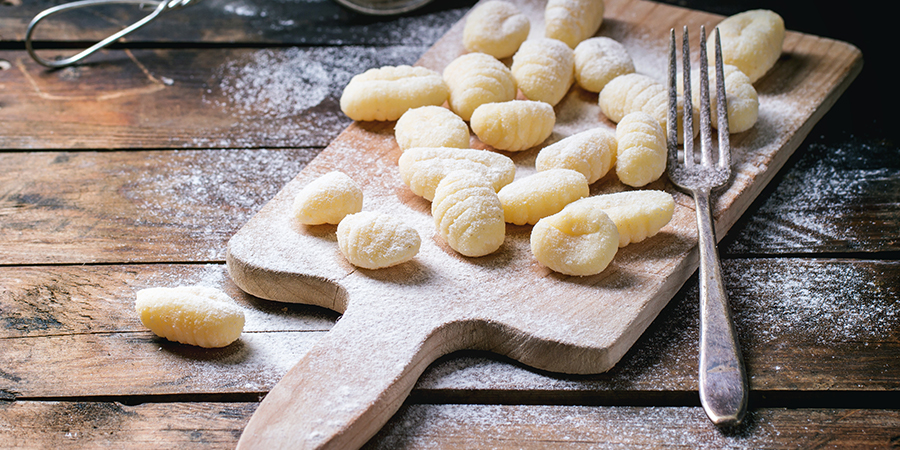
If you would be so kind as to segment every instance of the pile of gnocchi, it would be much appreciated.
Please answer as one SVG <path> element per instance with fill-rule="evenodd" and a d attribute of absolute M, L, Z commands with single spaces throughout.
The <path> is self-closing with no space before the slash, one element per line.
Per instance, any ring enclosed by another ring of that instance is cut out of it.
<path fill-rule="evenodd" d="M 663 84 L 637 71 L 626 47 L 613 39 L 596 35 L 603 21 L 604 0 L 547 0 L 544 37 L 529 40 L 530 21 L 514 4 L 503 0 L 481 2 L 466 18 L 462 44 L 468 52 L 449 63 L 441 73 L 422 67 L 400 66 L 371 69 L 352 78 L 339 100 L 343 113 L 357 121 L 395 121 L 395 137 L 402 154 L 397 162 L 401 179 L 413 193 L 430 201 L 436 232 L 456 253 L 475 258 L 496 252 L 505 240 L 506 224 L 532 225 L 530 244 L 535 260 L 550 269 L 566 275 L 587 276 L 603 272 L 620 248 L 656 235 L 674 216 L 674 198 L 664 191 L 636 189 L 624 192 L 591 196 L 589 186 L 612 171 L 624 185 L 639 189 L 660 178 L 666 169 L 666 93 Z M 333 171 L 305 186 L 293 202 L 293 215 L 301 224 L 337 224 L 338 248 L 351 264 L 368 269 L 386 268 L 412 259 L 422 243 L 415 229 L 387 214 L 362 210 L 362 190 L 345 174 Z M 752 128 L 758 118 L 758 97 L 752 83 L 768 71 L 780 56 L 785 24 L 775 12 L 754 9 L 728 18 L 719 24 L 726 67 L 726 90 L 730 131 L 735 134 Z M 581 132 L 541 148 L 535 160 L 536 173 L 516 179 L 516 164 L 502 153 L 470 148 L 470 130 L 483 143 L 499 151 L 518 152 L 539 147 L 550 137 L 556 122 L 555 106 L 575 87 L 597 94 L 600 111 L 616 125 L 615 134 L 600 127 Z M 500 60 L 512 57 L 510 66 Z"/>

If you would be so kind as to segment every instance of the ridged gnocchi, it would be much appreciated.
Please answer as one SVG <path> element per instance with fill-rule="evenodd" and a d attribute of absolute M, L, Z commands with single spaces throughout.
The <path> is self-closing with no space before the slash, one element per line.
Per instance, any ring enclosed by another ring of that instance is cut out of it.
<path fill-rule="evenodd" d="M 229 345 L 240 337 L 245 322 L 243 309 L 225 293 L 216 288 L 199 286 L 180 286 L 178 287 L 160 287 L 141 290 L 136 293 L 135 309 L 142 323 L 155 334 L 171 341 L 208 348 L 217 348 Z"/>
<path fill-rule="evenodd" d="M 619 237 L 618 246 L 624 247 L 631 243 L 637 243 L 657 234 L 673 217 L 675 204 L 672 195 L 664 191 L 648 190 L 638 190 L 593 196 L 579 200 L 571 205 L 585 206 L 604 211 L 616 225 Z"/>
<path fill-rule="evenodd" d="M 353 77 L 343 91 L 340 101 L 341 110 L 351 119 L 359 121 L 385 121 L 396 120 L 409 109 L 429 105 L 441 105 L 448 99 L 449 91 L 440 74 L 424 67 L 416 67 L 401 65 L 370 69 Z"/>
<path fill-rule="evenodd" d="M 534 224 L 542 218 L 557 213 L 568 204 L 576 200 L 589 195 L 589 187 L 587 181 L 583 175 L 573 170 L 565 169 L 552 169 L 532 174 L 514 181 L 501 189 L 498 195 L 503 208 L 506 222 L 518 225 Z"/>
<path fill-rule="evenodd" d="M 751 83 L 755 82 L 769 71 L 781 55 L 785 33 L 785 25 L 782 17 L 771 10 L 750 10 L 728 17 L 717 25 L 720 34 L 723 62 L 735 66 L 750 78 Z M 708 39 L 707 44 L 708 49 L 715 49 L 715 36 L 713 32 Z M 715 51 L 708 51 L 708 57 L 711 68 L 715 62 Z"/>
<path fill-rule="evenodd" d="M 515 99 L 517 92 L 517 88 L 511 72 L 505 65 L 492 56 L 482 53 L 469 53 L 453 60 L 443 71 L 443 79 L 449 89 L 449 107 L 464 120 L 468 121 L 476 108 L 481 105 L 488 103 L 509 101 Z"/>
<path fill-rule="evenodd" d="M 545 10 L 545 36 L 562 41 L 572 49 L 580 42 L 594 35 L 599 29 L 602 23 L 604 10 L 604 0 L 548 0 Z"/>
<path fill-rule="evenodd" d="M 490 103 L 479 106 L 472 114 L 470 124 L 473 131 L 482 142 L 499 150 L 519 151 L 531 148 L 541 143 L 550 136 L 556 121 L 555 113 L 552 106 L 544 102 L 525 100 L 517 100 L 499 103 Z"/>
<path fill-rule="evenodd" d="M 726 104 L 730 133 L 738 133 L 748 130 L 753 127 L 758 119 L 759 102 L 758 93 L 747 76 L 735 66 L 724 64 L 723 68 L 726 96 Z M 716 78 L 714 69 L 708 71 L 711 117 L 711 126 L 718 128 L 717 110 L 718 112 L 717 97 L 715 86 Z M 699 71 L 692 71 L 691 76 L 691 88 L 692 102 L 696 105 L 700 105 L 700 86 Z M 679 75 L 677 85 L 679 95 L 683 95 L 683 83 L 681 75 Z"/>
<path fill-rule="evenodd" d="M 467 170 L 477 173 L 489 182 L 495 192 L 513 181 L 516 169 L 513 160 L 501 154 L 484 150 L 445 148 L 411 148 L 402 154 L 398 161 L 399 170 L 402 181 L 416 194 L 428 200 L 433 200 L 437 186 L 446 175 L 456 170 Z"/>
<path fill-rule="evenodd" d="M 539 171 L 544 171 L 552 169 L 569 169 L 574 170 L 584 175 L 589 185 L 605 176 L 615 163 L 617 148 L 617 141 L 614 134 L 602 128 L 593 128 L 568 137 L 546 147 L 541 150 L 535 160 L 535 168 Z"/>
<path fill-rule="evenodd" d="M 602 210 L 581 204 L 586 198 L 568 205 L 557 213 L 541 219 L 533 228 L 530 239 L 531 250 L 538 262 L 554 271 L 573 276 L 585 276 L 594 275 L 603 271 L 615 257 L 620 239 L 616 225 Z"/>
<path fill-rule="evenodd" d="M 415 147 L 436 147 L 469 148 L 470 135 L 468 125 L 458 116 L 448 109 L 440 106 L 425 106 L 409 110 L 400 117 L 394 127 L 395 138 L 399 147 L 403 150 Z"/>
<path fill-rule="evenodd" d="M 545 102 L 551 105 L 556 105 L 566 95 L 574 80 L 574 51 L 562 42 L 555 39 L 544 38 L 525 41 L 513 57 L 511 71 L 518 87 L 528 99 Z"/>
<path fill-rule="evenodd" d="M 494 252 L 504 243 L 506 228 L 503 209 L 497 194 L 489 182 L 476 173 L 464 170 L 459 170 L 450 173 L 442 179 L 436 189 L 432 209 L 432 213 L 438 233 L 452 249 L 466 256 L 473 257 L 483 256 Z"/>
<path fill-rule="evenodd" d="M 667 125 L 667 107 L 668 99 L 666 89 L 662 84 L 645 75 L 634 73 L 617 76 L 605 86 L 598 96 L 598 103 L 602 112 L 612 121 L 617 123 L 626 115 L 632 112 L 640 111 L 648 114 L 656 120 L 665 133 Z M 677 109 L 678 142 L 683 143 L 683 101 L 679 97 Z M 694 126 L 693 130 L 695 137 L 699 131 L 699 127 Z M 691 111 L 696 117 L 697 111 L 695 104 Z"/>
<path fill-rule="evenodd" d="M 636 72 L 632 58 L 624 46 L 618 42 L 608 37 L 594 37 L 585 40 L 578 44 L 574 50 L 575 78 L 578 84 L 584 89 L 591 92 L 599 93 L 608 82 L 618 76 Z"/>
<path fill-rule="evenodd" d="M 363 193 L 359 186 L 348 176 L 342 172 L 336 171 L 325 174 L 306 185 L 296 196 L 292 205 L 293 213 L 300 223 L 309 225 L 330 224 L 337 224 L 347 215 L 361 211 L 363 203 Z"/>
<path fill-rule="evenodd" d="M 643 186 L 658 179 L 665 170 L 667 162 L 667 154 L 666 137 L 663 130 L 655 119 L 647 114 L 639 111 L 628 114 L 617 124 L 616 131 L 617 146 L 616 172 L 619 179 L 624 184 L 635 187 Z"/>
<path fill-rule="evenodd" d="M 349 262 L 355 266 L 367 269 L 377 269 L 393 266 L 410 260 L 417 254 L 421 244 L 420 236 L 416 230 L 396 217 L 388 214 L 370 211 L 364 211 L 346 216 L 338 225 L 336 234 L 339 250 Z"/>
<path fill-rule="evenodd" d="M 501 0 L 493 0 L 482 3 L 474 8 L 466 18 L 463 34 L 463 45 L 467 51 L 484 53 L 499 59 L 505 58 L 513 55 L 527 38 L 530 30 L 530 21 L 514 4 Z"/>

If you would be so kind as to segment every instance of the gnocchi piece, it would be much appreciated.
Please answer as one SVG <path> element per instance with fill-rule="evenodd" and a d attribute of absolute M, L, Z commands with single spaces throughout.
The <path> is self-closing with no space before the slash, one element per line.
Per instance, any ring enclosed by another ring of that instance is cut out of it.
<path fill-rule="evenodd" d="M 603 113 L 612 121 L 617 123 L 626 115 L 632 112 L 642 111 L 648 114 L 656 120 L 664 131 L 664 137 L 667 124 L 667 95 L 666 88 L 660 83 L 645 75 L 634 73 L 618 76 L 608 83 L 599 94 L 598 103 Z M 683 144 L 683 100 L 679 97 L 677 105 L 678 142 Z M 694 126 L 692 131 L 695 137 L 699 132 L 699 127 Z M 697 115 L 696 105 L 692 105 L 692 114 Z"/>
<path fill-rule="evenodd" d="M 773 11 L 767 10 L 750 10 L 728 17 L 716 26 L 719 30 L 722 47 L 723 63 L 735 66 L 749 77 L 752 84 L 768 72 L 781 55 L 785 33 L 785 25 L 782 17 Z M 715 63 L 715 32 L 707 39 L 708 57 L 711 68 Z"/>
<path fill-rule="evenodd" d="M 579 85 L 584 89 L 591 92 L 599 93 L 608 82 L 618 76 L 636 72 L 631 56 L 622 44 L 608 37 L 595 37 L 583 41 L 576 46 L 574 50 L 575 78 Z"/>
<path fill-rule="evenodd" d="M 468 121 L 477 107 L 486 103 L 510 101 L 516 97 L 517 89 L 515 82 L 510 70 L 502 63 L 493 57 L 483 53 L 470 53 L 454 59 L 443 71 L 443 78 L 449 89 L 449 108 L 464 120 Z"/>
<path fill-rule="evenodd" d="M 518 100 L 501 103 L 490 103 L 479 106 L 472 114 L 470 124 L 473 131 L 482 142 L 497 149 L 511 151 L 519 151 L 531 148 L 541 143 L 549 137 L 557 120 L 552 106 L 544 102 L 525 100 Z"/>
<path fill-rule="evenodd" d="M 492 253 L 498 249 L 504 241 L 506 228 L 503 209 L 497 194 L 489 182 L 481 177 L 478 173 L 464 170 L 459 170 L 450 173 L 443 178 L 436 189 L 432 209 L 432 213 L 438 233 L 454 250 L 466 256 L 477 257 Z"/>
<path fill-rule="evenodd" d="M 245 320 L 243 309 L 225 293 L 216 288 L 199 286 L 179 286 L 177 287 L 158 287 L 141 290 L 136 293 L 135 309 L 142 323 L 155 334 L 171 341 L 208 348 L 225 347 L 238 339 L 242 332 Z"/>
<path fill-rule="evenodd" d="M 589 195 L 589 186 L 584 176 L 578 172 L 568 169 L 551 169 L 536 173 L 512 182 L 500 190 L 498 195 L 503 208 L 506 222 L 518 225 L 534 224 L 542 218 L 557 213 L 568 204 L 576 200 Z"/>
<path fill-rule="evenodd" d="M 473 9 L 467 16 L 463 32 L 463 46 L 470 52 L 477 52 L 484 53 L 499 59 L 512 56 L 526 39 L 530 30 L 530 21 L 514 4 L 501 0 L 492 0 L 481 4 Z"/>
<path fill-rule="evenodd" d="M 574 80 L 574 51 L 559 40 L 545 38 L 525 41 L 513 57 L 511 71 L 518 87 L 528 99 L 545 102 L 551 105 L 556 105 L 566 95 Z"/>
<path fill-rule="evenodd" d="M 580 204 L 605 212 L 617 227 L 619 238 L 618 247 L 624 247 L 631 243 L 637 243 L 657 234 L 673 217 L 675 204 L 672 195 L 664 191 L 648 190 L 638 190 L 593 196 L 579 200 L 571 205 Z"/>
<path fill-rule="evenodd" d="M 724 65 L 723 67 L 726 95 L 726 104 L 730 133 L 738 133 L 748 130 L 754 126 L 758 118 L 759 101 L 757 92 L 747 76 L 736 67 L 731 65 Z M 716 79 L 715 71 L 712 67 L 708 74 L 711 112 L 711 124 L 714 128 L 718 128 L 717 103 L 717 96 L 715 87 Z M 691 71 L 691 88 L 692 102 L 696 105 L 700 105 L 700 82 L 699 71 Z M 683 95 L 683 81 L 680 73 L 677 83 L 679 95 Z"/>
<path fill-rule="evenodd" d="M 437 186 L 444 177 L 452 171 L 465 169 L 477 173 L 489 182 L 495 192 L 514 180 L 516 167 L 512 159 L 501 154 L 483 150 L 446 148 L 412 148 L 402 154 L 398 162 L 401 179 L 414 193 L 428 200 L 433 200 Z"/>
<path fill-rule="evenodd" d="M 458 116 L 451 111 L 441 106 L 425 106 L 409 110 L 401 116 L 395 125 L 395 138 L 402 151 L 415 147 L 436 147 L 469 148 L 469 142 L 470 138 L 468 125 Z"/>
<path fill-rule="evenodd" d="M 340 101 L 341 110 L 351 119 L 359 121 L 383 121 L 396 120 L 409 109 L 427 105 L 441 105 L 448 99 L 449 91 L 440 74 L 424 67 L 403 66 L 387 66 L 368 70 L 353 77 L 343 91 Z"/>
<path fill-rule="evenodd" d="M 337 224 L 347 215 L 361 211 L 363 203 L 363 193 L 359 186 L 348 176 L 342 172 L 336 171 L 325 174 L 308 184 L 298 193 L 293 202 L 292 207 L 294 215 L 301 223 L 309 225 L 330 224 Z"/>
<path fill-rule="evenodd" d="M 616 173 L 621 182 L 629 186 L 640 187 L 658 179 L 665 170 L 667 162 L 667 153 L 666 138 L 663 130 L 655 119 L 648 114 L 638 111 L 627 115 L 619 122 L 616 128 L 616 138 L 618 142 L 616 165 Z"/>
<path fill-rule="evenodd" d="M 604 0 L 548 0 L 545 10 L 545 36 L 562 41 L 571 48 L 575 48 L 580 42 L 594 35 L 599 29 L 602 23 L 604 10 Z"/>
<path fill-rule="evenodd" d="M 602 128 L 594 128 L 575 134 L 548 146 L 540 151 L 535 161 L 535 168 L 539 171 L 544 171 L 552 169 L 569 169 L 574 170 L 584 175 L 589 185 L 603 177 L 612 167 L 615 162 L 617 149 L 617 141 L 614 134 Z"/>
<path fill-rule="evenodd" d="M 346 216 L 338 225 L 336 234 L 339 248 L 341 252 L 349 262 L 355 266 L 367 269 L 376 269 L 388 267 L 403 263 L 411 259 L 417 254 L 421 244 L 420 236 L 415 229 L 392 215 L 369 211 L 364 211 Z"/>
<path fill-rule="evenodd" d="M 538 262 L 554 271 L 573 276 L 585 276 L 594 275 L 603 271 L 613 259 L 617 252 L 620 239 L 616 225 L 602 210 L 583 205 L 583 199 L 570 204 L 557 213 L 541 219 L 533 228 L 530 239 L 532 252 Z"/>

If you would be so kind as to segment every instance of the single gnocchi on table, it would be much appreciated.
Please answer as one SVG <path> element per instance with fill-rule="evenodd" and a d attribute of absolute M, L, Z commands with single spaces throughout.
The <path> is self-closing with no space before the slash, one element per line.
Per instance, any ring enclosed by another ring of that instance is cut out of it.
<path fill-rule="evenodd" d="M 568 205 L 559 212 L 541 219 L 531 231 L 530 244 L 533 255 L 538 262 L 552 270 L 566 275 L 577 276 L 588 276 L 597 274 L 606 269 L 617 253 L 620 237 L 616 225 L 604 211 L 584 204 L 582 199 Z"/>
<path fill-rule="evenodd" d="M 537 171 L 544 171 L 552 169 L 569 169 L 574 170 L 584 175 L 587 180 L 588 184 L 592 184 L 607 174 L 616 162 L 617 142 L 614 134 L 602 128 L 594 128 L 575 134 L 543 148 L 535 159 L 535 167 Z"/>
<path fill-rule="evenodd" d="M 668 98 L 665 86 L 644 74 L 632 73 L 616 77 L 605 86 L 598 96 L 598 103 L 602 112 L 613 122 L 618 123 L 627 114 L 640 111 L 648 114 L 656 120 L 665 133 L 667 125 L 667 112 Z M 678 142 L 683 143 L 683 121 L 684 107 L 682 98 L 678 98 L 677 108 Z M 696 105 L 692 105 L 692 113 L 695 117 L 698 113 Z M 699 133 L 699 127 L 693 127 L 694 137 Z"/>
<path fill-rule="evenodd" d="M 340 101 L 341 110 L 351 119 L 359 121 L 385 121 L 396 120 L 409 109 L 429 105 L 441 105 L 448 99 L 449 91 L 440 74 L 424 67 L 402 66 L 387 66 L 368 70 L 353 77 L 343 91 Z"/>
<path fill-rule="evenodd" d="M 503 0 L 490 0 L 477 6 L 467 15 L 463 33 L 463 46 L 470 52 L 478 52 L 490 55 L 498 59 L 506 58 L 513 55 L 527 38 L 530 30 L 530 20 L 513 4 Z"/>
<path fill-rule="evenodd" d="M 434 199 L 436 189 L 441 180 L 450 173 L 457 170 L 465 170 L 476 173 L 490 184 L 495 192 L 513 181 L 516 170 L 515 164 L 510 158 L 500 154 L 484 150 L 445 148 L 412 148 L 403 153 L 398 161 L 399 171 L 402 180 L 410 189 L 414 193 L 428 200 Z"/>
<path fill-rule="evenodd" d="M 511 151 L 519 151 L 528 149 L 538 145 L 548 138 L 551 134 L 556 121 L 556 116 L 552 106 L 544 102 L 525 100 L 515 100 L 499 103 L 490 103 L 479 106 L 472 114 L 470 124 L 473 131 L 482 142 L 497 149 Z"/>
<path fill-rule="evenodd" d="M 557 213 L 568 204 L 590 194 L 587 181 L 581 173 L 568 169 L 551 169 L 532 174 L 514 181 L 500 190 L 498 195 L 503 208 L 506 222 L 518 225 L 534 224 L 542 218 Z"/>
<path fill-rule="evenodd" d="M 785 25 L 782 17 L 771 10 L 750 10 L 728 17 L 717 25 L 720 34 L 723 62 L 736 67 L 749 77 L 751 83 L 755 82 L 769 71 L 781 56 L 785 34 Z M 709 65 L 714 68 L 715 58 L 715 33 L 711 33 L 707 41 Z"/>
<path fill-rule="evenodd" d="M 545 10 L 545 36 L 562 41 L 571 48 L 575 48 L 580 42 L 594 35 L 599 29 L 603 21 L 604 7 L 604 0 L 548 0 Z"/>
<path fill-rule="evenodd" d="M 171 341 L 208 348 L 224 347 L 239 339 L 245 322 L 243 309 L 225 293 L 216 288 L 200 286 L 180 286 L 178 287 L 158 287 L 141 290 L 136 293 L 135 308 L 142 323 L 155 334 Z"/>
<path fill-rule="evenodd" d="M 292 205 L 293 213 L 300 223 L 308 225 L 331 224 L 337 224 L 347 215 L 361 211 L 363 203 L 363 193 L 359 186 L 348 176 L 342 172 L 334 171 L 321 176 L 308 184 L 297 194 Z"/>
<path fill-rule="evenodd" d="M 655 235 L 673 218 L 675 204 L 672 195 L 664 191 L 650 190 L 636 190 L 588 197 L 574 202 L 571 206 L 576 204 L 603 211 L 616 225 L 619 237 L 618 247 L 624 247 L 631 243 L 637 243 Z"/>
<path fill-rule="evenodd" d="M 517 92 L 516 84 L 511 72 L 505 65 L 492 56 L 482 53 L 469 53 L 455 59 L 444 68 L 443 79 L 449 89 L 449 105 L 452 111 L 468 122 L 477 107 L 487 103 L 504 102 L 515 99 Z"/>
<path fill-rule="evenodd" d="M 505 240 L 506 227 L 503 209 L 498 196 L 491 184 L 477 173 L 465 170 L 457 170 L 449 174 L 441 180 L 436 190 L 432 207 L 432 213 L 438 233 L 452 249 L 466 256 L 473 257 L 485 256 L 498 250 Z"/>
<path fill-rule="evenodd" d="M 551 105 L 556 105 L 566 95 L 574 80 L 574 70 L 575 64 L 573 50 L 559 40 L 547 38 L 526 40 L 513 57 L 511 71 L 518 87 L 528 99 L 545 102 Z"/>
<path fill-rule="evenodd" d="M 616 174 L 621 182 L 632 187 L 641 187 L 660 178 L 666 169 L 667 159 L 667 153 L 666 136 L 656 119 L 645 113 L 639 111 L 628 114 L 616 125 L 616 138 L 618 142 L 616 164 Z"/>
<path fill-rule="evenodd" d="M 575 78 L 579 86 L 588 91 L 597 93 L 601 92 L 607 83 L 618 76 L 635 72 L 635 67 L 632 59 L 626 48 L 619 42 L 607 37 L 594 37 L 583 41 L 576 46 L 574 50 Z"/>
<path fill-rule="evenodd" d="M 458 116 L 451 111 L 441 106 L 424 106 L 409 110 L 400 117 L 394 127 L 395 138 L 401 150 L 417 147 L 436 147 L 469 148 L 470 137 L 468 125 Z"/>
<path fill-rule="evenodd" d="M 401 220 L 389 214 L 369 211 L 365 211 L 349 215 L 338 224 L 336 235 L 340 251 L 349 262 L 355 266 L 367 269 L 377 269 L 394 266 L 410 260 L 418 253 L 421 243 L 421 238 L 416 230 Z"/>
<path fill-rule="evenodd" d="M 726 105 L 729 128 L 729 133 L 738 133 L 748 130 L 754 126 L 758 119 L 759 101 L 758 94 L 747 75 L 734 66 L 726 64 L 723 67 L 726 97 Z M 718 128 L 718 115 L 717 95 L 715 87 L 716 79 L 715 70 L 708 71 L 711 118 L 711 126 Z M 692 102 L 696 105 L 700 105 L 700 86 L 699 71 L 691 71 L 691 88 Z M 680 74 L 677 84 L 679 95 L 683 95 L 683 81 Z"/>

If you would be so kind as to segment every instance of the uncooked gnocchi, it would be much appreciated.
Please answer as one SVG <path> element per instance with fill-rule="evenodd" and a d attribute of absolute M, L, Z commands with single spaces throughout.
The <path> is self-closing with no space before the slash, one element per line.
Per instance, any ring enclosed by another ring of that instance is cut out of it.
<path fill-rule="evenodd" d="M 510 70 L 502 63 L 492 56 L 482 53 L 470 53 L 454 59 L 443 71 L 443 78 L 449 89 L 449 107 L 464 120 L 468 121 L 476 108 L 483 104 L 495 102 L 504 102 L 512 100 L 516 97 L 517 89 L 515 82 Z"/>
<path fill-rule="evenodd" d="M 459 170 L 450 173 L 442 179 L 436 190 L 432 207 L 432 213 L 438 233 L 456 251 L 466 256 L 475 257 L 483 256 L 494 252 L 501 246 L 505 238 L 505 226 L 504 212 L 497 194 L 491 185 L 477 173 L 464 170 Z"/>
<path fill-rule="evenodd" d="M 473 9 L 467 16 L 463 32 L 463 44 L 467 51 L 484 53 L 499 59 L 512 56 L 526 39 L 530 30 L 530 21 L 514 4 L 501 0 L 491 0 L 483 3 Z"/>
<path fill-rule="evenodd" d="M 618 76 L 635 72 L 635 67 L 631 57 L 623 45 L 609 37 L 595 37 L 583 41 L 576 46 L 574 50 L 575 78 L 579 85 L 584 89 L 591 92 L 599 93 L 608 82 Z"/>
<path fill-rule="evenodd" d="M 330 224 L 337 224 L 347 215 L 361 211 L 363 203 L 363 193 L 359 186 L 348 176 L 342 172 L 336 171 L 325 174 L 308 184 L 297 194 L 292 205 L 294 215 L 300 223 L 309 225 Z"/>
<path fill-rule="evenodd" d="M 395 137 L 399 147 L 403 150 L 415 147 L 436 147 L 469 148 L 469 142 L 470 138 L 468 125 L 458 116 L 448 109 L 438 106 L 425 106 L 409 110 L 400 117 L 394 127 Z"/>
<path fill-rule="evenodd" d="M 645 75 L 634 73 L 617 76 L 605 86 L 598 96 L 598 103 L 602 112 L 612 121 L 617 123 L 626 115 L 632 112 L 642 111 L 655 118 L 665 133 L 667 125 L 667 109 L 668 99 L 666 89 L 662 84 Z M 677 135 L 679 144 L 683 142 L 683 98 L 677 98 L 677 120 L 678 130 Z M 694 126 L 693 131 L 695 137 L 699 132 L 699 127 Z M 692 111 L 695 116 L 697 115 L 697 105 L 693 105 Z"/>
<path fill-rule="evenodd" d="M 242 332 L 245 320 L 242 308 L 225 293 L 215 288 L 199 286 L 180 286 L 178 287 L 160 287 L 141 290 L 136 293 L 135 308 L 142 323 L 155 334 L 171 341 L 208 348 L 225 347 L 239 338 Z"/>
<path fill-rule="evenodd" d="M 518 225 L 534 224 L 542 218 L 557 213 L 568 204 L 576 200 L 589 195 L 589 187 L 586 179 L 581 173 L 567 169 L 552 169 L 538 172 L 510 183 L 500 190 L 498 194 L 503 208 L 506 222 Z"/>
<path fill-rule="evenodd" d="M 655 119 L 647 114 L 639 111 L 628 114 L 616 125 L 616 138 L 618 142 L 616 164 L 616 172 L 619 179 L 624 184 L 635 187 L 643 186 L 658 179 L 665 170 L 667 162 L 667 153 L 666 138 L 663 130 Z"/>
<path fill-rule="evenodd" d="M 387 66 L 368 70 L 353 77 L 343 91 L 340 101 L 341 110 L 351 119 L 359 121 L 381 121 L 396 120 L 409 109 L 429 105 L 441 105 L 448 99 L 449 91 L 440 74 L 424 67 L 404 66 Z"/>
<path fill-rule="evenodd" d="M 604 0 L 548 0 L 545 10 L 545 36 L 562 41 L 571 48 L 575 48 L 580 42 L 594 35 L 602 24 L 604 9 Z"/>
<path fill-rule="evenodd" d="M 725 64 L 723 68 L 726 94 L 726 104 L 730 133 L 738 133 L 748 130 L 754 126 L 758 118 L 759 101 L 758 95 L 749 78 L 735 66 Z M 718 128 L 716 82 L 716 77 L 714 69 L 708 71 L 711 118 L 711 126 Z M 700 84 L 699 71 L 691 71 L 691 88 L 692 102 L 696 105 L 700 105 Z M 679 74 L 677 85 L 679 95 L 683 95 L 683 80 Z"/>
<path fill-rule="evenodd" d="M 531 148 L 541 143 L 551 135 L 556 119 L 555 113 L 552 106 L 544 102 L 523 100 L 517 100 L 499 103 L 490 103 L 479 106 L 472 114 L 470 124 L 473 131 L 482 142 L 500 150 L 519 151 Z"/>
<path fill-rule="evenodd" d="M 365 211 L 346 216 L 339 224 L 336 232 L 339 249 L 348 261 L 355 266 L 367 269 L 376 269 L 388 267 L 403 263 L 411 259 L 417 254 L 421 244 L 420 236 L 416 230 L 396 217 L 388 214 L 370 211 Z"/>
<path fill-rule="evenodd" d="M 542 171 L 553 169 L 569 169 L 574 170 L 584 175 L 590 185 L 603 177 L 608 172 L 615 162 L 617 149 L 617 141 L 614 134 L 602 128 L 594 128 L 570 136 L 544 148 L 540 151 L 535 161 L 535 170 Z"/>
<path fill-rule="evenodd" d="M 464 169 L 477 173 L 489 182 L 495 192 L 514 180 L 516 167 L 512 159 L 500 154 L 484 150 L 445 148 L 411 148 L 402 154 L 398 161 L 399 171 L 402 181 L 416 194 L 428 200 L 433 200 L 437 186 L 444 177 L 451 172 Z"/>
<path fill-rule="evenodd" d="M 511 71 L 518 87 L 528 99 L 545 102 L 551 105 L 555 105 L 566 95 L 574 80 L 574 51 L 562 42 L 555 39 L 544 38 L 525 41 L 513 57 Z"/>
<path fill-rule="evenodd" d="M 603 271 L 613 259 L 617 252 L 620 239 L 616 225 L 602 210 L 581 204 L 583 199 L 568 205 L 559 212 L 541 219 L 533 228 L 530 239 L 532 252 L 538 262 L 553 270 L 567 275 L 580 276 L 594 275 Z"/>
<path fill-rule="evenodd" d="M 770 10 L 750 10 L 728 17 L 717 25 L 720 33 L 723 62 L 735 66 L 749 77 L 751 83 L 755 82 L 764 75 L 775 63 L 781 55 L 785 33 L 785 26 L 782 17 Z M 715 62 L 715 32 L 707 40 L 708 56 L 711 67 Z"/>
<path fill-rule="evenodd" d="M 648 190 L 638 190 L 592 196 L 579 200 L 571 205 L 585 206 L 601 210 L 607 214 L 617 227 L 619 238 L 618 247 L 624 247 L 631 243 L 637 243 L 657 234 L 673 217 L 675 204 L 672 195 L 664 191 Z"/>

